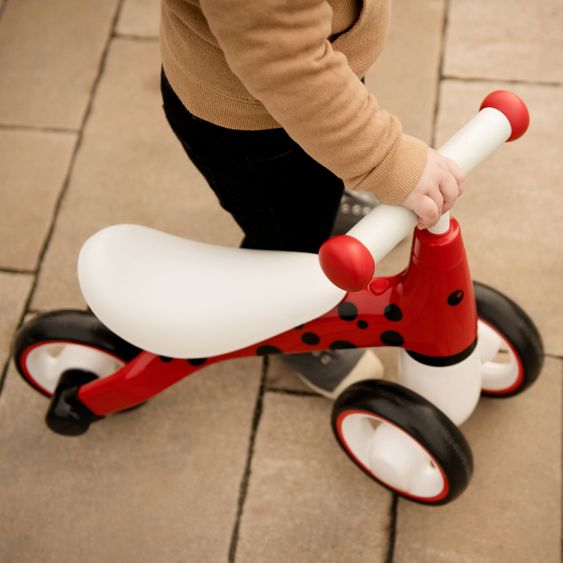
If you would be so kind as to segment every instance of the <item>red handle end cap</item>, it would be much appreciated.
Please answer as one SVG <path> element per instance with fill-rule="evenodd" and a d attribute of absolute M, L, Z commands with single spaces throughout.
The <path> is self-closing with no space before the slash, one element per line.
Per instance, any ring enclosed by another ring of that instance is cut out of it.
<path fill-rule="evenodd" d="M 522 136 L 528 128 L 530 120 L 528 108 L 519 96 L 509 91 L 503 90 L 498 90 L 489 94 L 483 101 L 480 108 L 490 107 L 498 110 L 506 116 L 510 123 L 513 132 L 507 142 L 515 140 Z"/>
<path fill-rule="evenodd" d="M 323 244 L 319 252 L 320 265 L 326 276 L 337 286 L 347 291 L 358 291 L 364 289 L 373 278 L 375 270 L 375 261 L 366 246 L 352 236 L 346 235 L 340 235 L 330 239 Z"/>

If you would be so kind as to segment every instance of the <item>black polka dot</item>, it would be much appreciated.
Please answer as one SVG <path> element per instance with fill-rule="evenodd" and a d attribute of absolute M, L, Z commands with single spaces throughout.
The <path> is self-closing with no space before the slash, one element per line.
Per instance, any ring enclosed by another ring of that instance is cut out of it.
<path fill-rule="evenodd" d="M 163 362 L 167 363 L 172 361 L 172 358 L 170 357 L 164 356 L 160 356 L 160 360 Z"/>
<path fill-rule="evenodd" d="M 358 313 L 357 307 L 351 302 L 346 301 L 341 303 L 338 307 L 338 313 L 341 319 L 347 321 L 353 321 L 357 317 Z"/>
<path fill-rule="evenodd" d="M 369 325 L 368 326 L 368 322 L 364 320 L 361 320 L 357 322 L 357 324 L 358 328 L 363 329 L 367 329 Z"/>
<path fill-rule="evenodd" d="M 309 332 L 302 334 L 301 338 L 303 342 L 309 345 L 315 345 L 319 343 L 320 339 L 318 335 L 314 333 L 310 332 Z"/>
<path fill-rule="evenodd" d="M 403 316 L 401 309 L 397 305 L 393 304 L 390 304 L 385 307 L 384 311 L 384 315 L 388 320 L 392 321 L 397 322 L 401 320 Z"/>
<path fill-rule="evenodd" d="M 256 355 L 261 356 L 276 354 L 278 354 L 282 353 L 282 350 L 276 347 L 269 345 L 265 345 L 258 347 L 256 350 Z"/>
<path fill-rule="evenodd" d="M 403 337 L 398 332 L 394 331 L 384 331 L 380 336 L 382 343 L 389 346 L 402 346 L 404 342 Z"/>
<path fill-rule="evenodd" d="M 464 293 L 462 290 L 458 290 L 449 295 L 449 296 L 447 301 L 450 306 L 456 306 L 460 304 L 463 299 L 464 295 Z"/>
<path fill-rule="evenodd" d="M 295 328 L 295 330 L 300 330 L 306 325 L 302 324 L 300 325 L 299 325 L 293 328 Z"/>
<path fill-rule="evenodd" d="M 350 342 L 346 341 L 335 341 L 331 343 L 329 347 L 333 350 L 344 349 L 356 348 L 356 346 Z"/>
<path fill-rule="evenodd" d="M 187 360 L 188 363 L 193 366 L 198 366 L 204 364 L 207 360 L 207 358 L 193 358 Z"/>

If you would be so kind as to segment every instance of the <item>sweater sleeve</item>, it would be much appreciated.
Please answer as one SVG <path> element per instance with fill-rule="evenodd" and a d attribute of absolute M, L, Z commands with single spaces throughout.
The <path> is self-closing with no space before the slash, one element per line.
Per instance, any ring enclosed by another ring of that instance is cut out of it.
<path fill-rule="evenodd" d="M 253 96 L 263 104 L 274 118 L 308 154 L 343 180 L 346 188 L 370 191 L 381 201 L 397 205 L 408 195 L 420 177 L 426 161 L 426 146 L 422 141 L 403 134 L 399 120 L 379 107 L 377 101 L 351 69 L 344 54 L 334 49 L 328 39 L 331 33 L 332 9 L 326 0 L 200 0 L 200 6 L 229 66 Z"/>

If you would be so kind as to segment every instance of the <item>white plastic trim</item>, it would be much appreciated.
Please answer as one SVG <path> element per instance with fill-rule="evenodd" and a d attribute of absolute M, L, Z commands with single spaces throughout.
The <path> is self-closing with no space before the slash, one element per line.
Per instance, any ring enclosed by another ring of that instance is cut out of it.
<path fill-rule="evenodd" d="M 519 375 L 519 366 L 514 351 L 505 339 L 491 327 L 480 320 L 478 322 L 478 346 L 481 357 L 482 388 L 488 391 L 501 391 L 509 388 L 515 384 Z M 503 351 L 503 355 L 498 358 L 496 356 L 499 351 Z M 502 357 L 502 361 L 498 359 Z"/>
<path fill-rule="evenodd" d="M 412 358 L 406 351 L 400 350 L 399 382 L 403 385 L 423 396 L 439 408 L 457 425 L 462 424 L 473 412 L 479 400 L 481 391 L 481 362 L 479 350 L 477 347 L 469 357 L 457 364 L 445 367 L 438 367 L 425 365 Z"/>
<path fill-rule="evenodd" d="M 106 352 L 87 345 L 68 342 L 46 342 L 35 347 L 28 355 L 26 366 L 30 377 L 42 388 L 49 393 L 53 393 L 63 372 L 70 369 L 82 369 L 95 374 L 100 378 L 105 377 L 116 371 L 125 364 L 118 359 Z"/>
<path fill-rule="evenodd" d="M 358 461 L 384 483 L 393 488 L 421 498 L 431 498 L 439 494 L 444 489 L 444 480 L 433 459 L 420 444 L 404 431 L 376 416 L 359 413 L 347 414 L 342 423 L 342 433 L 345 442 Z"/>

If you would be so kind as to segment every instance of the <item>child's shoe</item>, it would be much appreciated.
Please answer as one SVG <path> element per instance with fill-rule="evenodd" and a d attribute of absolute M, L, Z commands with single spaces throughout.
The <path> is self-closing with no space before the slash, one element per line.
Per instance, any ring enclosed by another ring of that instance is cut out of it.
<path fill-rule="evenodd" d="M 379 202 L 371 193 L 363 191 L 355 191 L 345 190 L 341 199 L 340 204 L 334 224 L 332 232 L 333 236 L 345 234 L 358 222 L 369 213 L 372 209 L 376 207 Z"/>
<path fill-rule="evenodd" d="M 349 349 L 345 350 L 335 350 L 296 354 L 282 356 L 283 361 L 294 369 L 305 384 L 318 393 L 329 399 L 334 399 L 348 387 L 355 382 L 368 379 L 377 379 L 383 377 L 384 370 L 381 361 L 371 349 Z"/>

